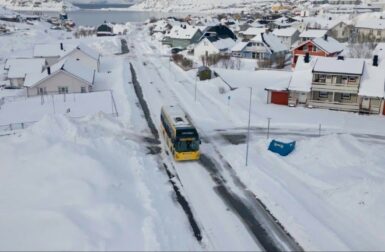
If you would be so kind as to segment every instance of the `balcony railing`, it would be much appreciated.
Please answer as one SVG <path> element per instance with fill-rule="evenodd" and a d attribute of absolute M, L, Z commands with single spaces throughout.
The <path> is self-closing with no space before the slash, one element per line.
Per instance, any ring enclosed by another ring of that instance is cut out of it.
<path fill-rule="evenodd" d="M 360 108 L 358 102 L 342 102 L 334 101 L 334 102 L 326 100 L 308 100 L 308 106 L 331 109 L 339 110 L 348 111 L 358 112 Z"/>
<path fill-rule="evenodd" d="M 317 82 L 313 81 L 312 86 L 312 90 L 326 91 L 328 90 L 333 91 L 339 91 L 345 93 L 358 93 L 359 87 L 359 85 L 354 83 L 344 84 L 329 83 L 321 82 Z"/>

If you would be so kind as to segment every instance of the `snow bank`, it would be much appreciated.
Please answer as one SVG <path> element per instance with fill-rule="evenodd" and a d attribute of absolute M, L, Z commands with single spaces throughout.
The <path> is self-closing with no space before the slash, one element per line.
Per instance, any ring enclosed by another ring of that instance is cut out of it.
<path fill-rule="evenodd" d="M 363 142 L 350 135 L 331 135 L 323 137 L 303 140 L 298 141 L 294 152 L 287 157 L 281 157 L 267 150 L 268 141 L 260 140 L 251 145 L 250 164 L 247 169 L 239 164 L 244 160 L 237 160 L 235 153 L 244 153 L 244 145 L 221 147 L 223 153 L 231 162 L 243 180 L 248 186 L 267 206 L 297 240 L 306 250 L 380 250 L 385 244 L 383 237 L 385 221 L 385 206 L 381 200 L 385 190 L 384 184 L 385 172 L 383 168 L 385 147 L 371 142 Z"/>
<path fill-rule="evenodd" d="M 126 130 L 111 118 L 103 114 L 99 114 L 75 122 L 62 115 L 47 116 L 21 134 L 2 138 L 0 144 L 0 191 L 0 224 L 1 250 L 195 250 L 199 248 L 192 235 L 186 217 L 172 199 L 171 190 L 164 175 L 158 169 L 158 165 L 151 156 L 146 156 L 142 138 Z"/>

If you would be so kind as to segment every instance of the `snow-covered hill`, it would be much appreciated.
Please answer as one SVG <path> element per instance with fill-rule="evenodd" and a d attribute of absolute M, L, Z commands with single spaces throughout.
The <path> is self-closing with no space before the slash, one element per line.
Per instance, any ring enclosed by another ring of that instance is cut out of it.
<path fill-rule="evenodd" d="M 269 0 L 209 0 L 211 1 L 203 0 L 143 0 L 131 8 L 139 10 L 166 11 L 171 11 L 194 12 L 198 12 L 202 11 L 211 12 L 217 12 L 226 10 L 227 12 L 243 10 L 249 10 L 266 3 Z"/>

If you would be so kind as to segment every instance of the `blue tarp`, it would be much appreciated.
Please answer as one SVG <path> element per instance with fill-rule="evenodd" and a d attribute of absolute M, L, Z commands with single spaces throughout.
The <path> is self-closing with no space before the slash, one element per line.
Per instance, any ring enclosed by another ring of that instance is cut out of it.
<path fill-rule="evenodd" d="M 280 154 L 282 156 L 286 156 L 290 154 L 295 148 L 295 144 L 296 142 L 294 141 L 290 143 L 285 143 L 274 140 L 272 140 L 269 146 L 268 150 L 272 151 L 272 152 Z"/>

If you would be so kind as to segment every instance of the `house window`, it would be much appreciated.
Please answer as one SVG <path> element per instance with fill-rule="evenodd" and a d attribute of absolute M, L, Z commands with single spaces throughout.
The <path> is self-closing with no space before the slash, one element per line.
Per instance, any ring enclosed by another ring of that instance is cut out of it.
<path fill-rule="evenodd" d="M 381 36 L 381 30 L 377 30 L 377 35 L 380 36 Z"/>
<path fill-rule="evenodd" d="M 341 95 L 341 100 L 351 100 L 351 94 L 343 93 Z"/>
<path fill-rule="evenodd" d="M 59 94 L 67 94 L 68 92 L 68 87 L 58 87 L 58 90 Z"/>
<path fill-rule="evenodd" d="M 324 98 L 322 99 L 328 98 L 328 92 L 324 92 L 320 91 L 319 94 L 319 98 Z"/>
<path fill-rule="evenodd" d="M 357 77 L 348 77 L 348 82 L 351 83 L 355 84 L 357 80 Z"/>
<path fill-rule="evenodd" d="M 319 75 L 319 83 L 325 83 L 326 81 L 326 75 Z"/>
<path fill-rule="evenodd" d="M 41 87 L 39 88 L 38 89 L 38 95 L 42 95 L 47 94 L 47 92 L 46 87 Z"/>
<path fill-rule="evenodd" d="M 315 52 L 317 51 L 317 47 L 315 46 L 313 46 L 312 51 Z"/>
<path fill-rule="evenodd" d="M 86 87 L 81 87 L 81 93 L 86 93 Z"/>
<path fill-rule="evenodd" d="M 342 84 L 342 76 L 336 76 L 336 84 Z"/>

